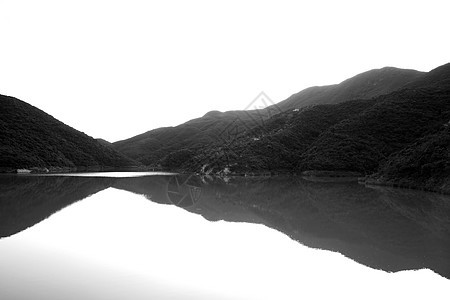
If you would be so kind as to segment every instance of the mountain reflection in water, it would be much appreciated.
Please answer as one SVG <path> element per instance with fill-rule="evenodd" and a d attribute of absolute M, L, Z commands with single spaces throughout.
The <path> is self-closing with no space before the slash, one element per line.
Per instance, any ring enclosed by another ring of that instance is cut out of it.
<path fill-rule="evenodd" d="M 245 222 L 262 224 L 275 229 L 306 246 L 339 252 L 363 265 L 390 272 L 428 268 L 450 280 L 450 200 L 448 196 L 409 190 L 378 187 L 367 187 L 353 183 L 327 183 L 311 182 L 295 177 L 247 178 L 232 178 L 226 182 L 222 179 L 183 175 L 171 176 L 151 176 L 120 178 L 108 177 L 0 176 L 0 238 L 11 236 L 36 224 L 69 205 L 110 187 L 142 195 L 155 203 L 176 205 L 192 213 L 199 214 L 209 221 Z"/>

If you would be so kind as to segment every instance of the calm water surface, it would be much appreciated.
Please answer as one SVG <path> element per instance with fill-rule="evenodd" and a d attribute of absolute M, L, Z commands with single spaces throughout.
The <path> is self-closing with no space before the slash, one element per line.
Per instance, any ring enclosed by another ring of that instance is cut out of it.
<path fill-rule="evenodd" d="M 229 180 L 165 174 L 96 173 L 82 176 L 0 176 L 0 299 L 302 299 L 334 299 L 447 299 L 450 292 L 450 197 L 436 194 L 392 188 L 366 187 L 352 183 L 318 183 L 292 177 L 280 177 L 260 179 L 233 178 Z"/>

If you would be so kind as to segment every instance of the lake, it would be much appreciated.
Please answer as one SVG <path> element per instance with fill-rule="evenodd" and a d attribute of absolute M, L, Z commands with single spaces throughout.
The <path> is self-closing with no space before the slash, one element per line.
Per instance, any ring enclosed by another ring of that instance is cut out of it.
<path fill-rule="evenodd" d="M 426 192 L 382 187 L 369 187 L 349 182 L 313 182 L 297 177 L 244 178 L 218 178 L 155 173 L 94 173 L 44 176 L 36 175 L 0 175 L 0 299 L 298 299 L 303 297 L 309 299 L 447 299 L 450 292 L 450 197 Z"/>

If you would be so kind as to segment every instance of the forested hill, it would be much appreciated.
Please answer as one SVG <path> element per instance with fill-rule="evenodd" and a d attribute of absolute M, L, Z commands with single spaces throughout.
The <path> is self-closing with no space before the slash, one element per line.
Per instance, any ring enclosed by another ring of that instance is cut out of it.
<path fill-rule="evenodd" d="M 104 146 L 91 137 L 66 125 L 39 109 L 22 101 L 12 97 L 0 95 L 0 166 L 3 171 L 21 168 L 54 168 L 58 167 L 81 168 L 114 168 L 141 165 L 131 159 L 109 147 Z"/>
<path fill-rule="evenodd" d="M 407 87 L 372 99 L 347 101 L 337 104 L 319 105 L 285 111 L 269 118 L 255 127 L 242 133 L 234 134 L 231 127 L 229 134 L 207 147 L 187 147 L 168 153 L 160 162 L 166 169 L 178 169 L 209 173 L 299 173 L 310 170 L 371 175 L 373 182 L 424 188 L 424 189 L 450 193 L 450 141 L 448 137 L 450 123 L 450 63 L 422 75 L 416 82 L 409 83 Z"/>
<path fill-rule="evenodd" d="M 212 111 L 199 118 L 191 120 L 183 124 L 173 127 L 158 128 L 128 139 L 113 143 L 113 147 L 124 154 L 145 164 L 150 165 L 160 164 L 167 155 L 182 149 L 205 148 L 219 141 L 224 130 L 231 128 L 237 132 L 242 132 L 255 127 L 261 122 L 282 111 L 288 111 L 312 105 L 325 104 L 334 104 L 357 99 L 368 99 L 390 93 L 417 79 L 421 78 L 425 73 L 417 71 L 387 67 L 380 69 L 375 69 L 362 73 L 335 85 L 308 88 L 277 104 L 264 109 L 249 111 L 230 111 L 224 112 Z"/>
<path fill-rule="evenodd" d="M 299 172 L 307 170 L 327 170 L 352 171 L 367 175 L 376 172 L 382 162 L 390 156 L 420 139 L 438 132 L 444 128 L 450 120 L 450 89 L 432 89 L 404 90 L 371 100 L 356 100 L 334 105 L 319 105 L 297 111 L 292 111 L 277 115 L 257 128 L 240 135 L 232 137 L 227 145 L 219 143 L 206 149 L 185 149 L 168 156 L 163 162 L 170 162 L 169 168 L 180 165 L 181 161 L 175 158 L 183 153 L 185 157 L 192 156 L 190 160 L 182 163 L 189 169 L 199 169 L 205 165 L 214 172 L 223 170 L 227 165 L 231 171 L 240 173 L 268 171 L 273 172 Z"/>

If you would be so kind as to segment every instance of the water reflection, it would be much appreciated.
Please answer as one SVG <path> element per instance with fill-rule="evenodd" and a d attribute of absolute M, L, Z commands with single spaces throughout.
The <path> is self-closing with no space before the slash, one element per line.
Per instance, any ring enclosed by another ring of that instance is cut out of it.
<path fill-rule="evenodd" d="M 0 236 L 5 237 L 15 234 L 35 224 L 68 205 L 110 187 L 142 195 L 153 202 L 178 206 L 192 213 L 199 214 L 211 221 L 245 222 L 263 224 L 282 232 L 300 243 L 310 247 L 331 250 L 342 254 L 364 265 L 387 271 L 395 271 L 428 268 L 445 277 L 450 278 L 450 200 L 447 196 L 408 190 L 385 188 L 368 188 L 354 183 L 330 183 L 310 182 L 294 177 L 251 178 L 232 178 L 226 181 L 218 178 L 204 178 L 186 175 L 173 176 L 149 176 L 129 178 L 49 177 L 0 176 Z"/>
<path fill-rule="evenodd" d="M 189 176 L 184 178 L 180 175 L 181 176 L 174 176 L 170 177 L 169 182 L 167 186 L 167 196 L 170 202 L 175 205 L 181 207 L 189 207 L 197 203 L 200 198 L 202 189 L 200 185 L 192 180 L 190 179 L 195 178 Z"/>
<path fill-rule="evenodd" d="M 77 201 L 85 198 L 111 186 L 113 181 L 108 178 L 70 177 L 22 176 L 0 176 L 0 238 L 9 236 L 17 233 L 39 222 L 65 207 Z"/>

